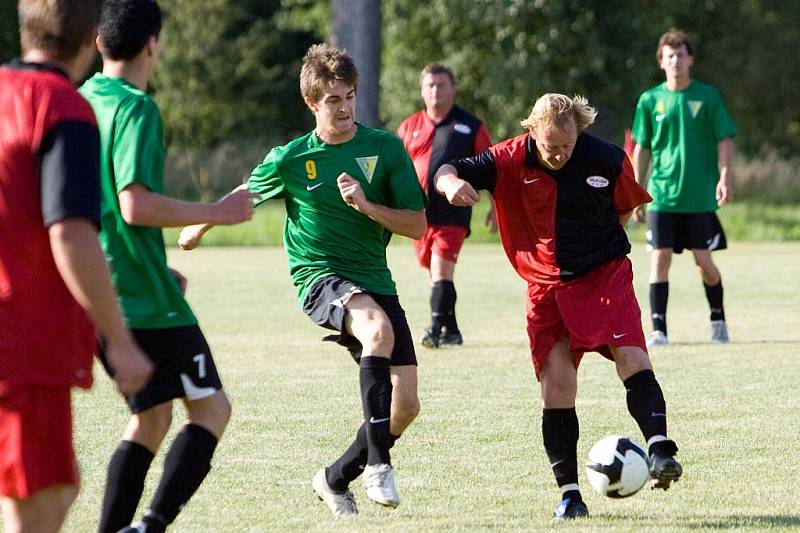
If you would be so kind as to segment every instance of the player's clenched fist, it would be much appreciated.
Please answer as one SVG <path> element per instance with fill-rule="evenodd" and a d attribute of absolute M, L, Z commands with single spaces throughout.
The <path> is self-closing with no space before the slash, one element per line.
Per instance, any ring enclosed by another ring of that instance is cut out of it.
<path fill-rule="evenodd" d="M 367 201 L 363 190 L 359 182 L 348 174 L 343 172 L 337 177 L 337 185 L 344 201 L 353 208 L 360 211 Z"/>
<path fill-rule="evenodd" d="M 234 224 L 246 221 L 252 218 L 254 210 L 252 200 L 260 198 L 259 194 L 251 192 L 243 187 L 234 191 L 223 197 L 215 204 L 218 208 L 217 215 L 217 219 L 213 222 L 216 224 Z"/>

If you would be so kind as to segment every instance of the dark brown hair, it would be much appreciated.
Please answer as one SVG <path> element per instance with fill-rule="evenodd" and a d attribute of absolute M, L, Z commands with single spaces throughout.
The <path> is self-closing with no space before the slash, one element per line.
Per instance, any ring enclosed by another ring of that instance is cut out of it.
<path fill-rule="evenodd" d="M 693 49 L 686 34 L 682 31 L 672 27 L 670 30 L 662 35 L 659 40 L 656 55 L 657 61 L 660 65 L 662 57 L 662 51 L 664 46 L 669 46 L 672 48 L 678 48 L 683 45 L 685 46 L 689 56 L 693 56 Z"/>
<path fill-rule="evenodd" d="M 326 87 L 333 85 L 338 79 L 357 90 L 358 75 L 356 67 L 352 59 L 345 52 L 325 43 L 310 46 L 304 58 L 300 76 L 301 95 L 315 103 L 319 102 L 323 97 Z"/>

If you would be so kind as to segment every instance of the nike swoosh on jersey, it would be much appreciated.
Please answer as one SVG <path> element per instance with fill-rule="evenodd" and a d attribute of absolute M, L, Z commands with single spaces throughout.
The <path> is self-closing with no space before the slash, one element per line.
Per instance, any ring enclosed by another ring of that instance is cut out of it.
<path fill-rule="evenodd" d="M 325 182 L 321 182 L 311 186 L 313 185 L 307 185 L 306 187 L 307 191 L 312 191 L 317 188 L 325 184 L 323 183 Z"/>
<path fill-rule="evenodd" d="M 523 180 L 523 184 L 531 184 L 541 180 L 543 178 L 537 178 L 530 180 L 526 178 Z"/>
<path fill-rule="evenodd" d="M 613 339 L 618 339 L 623 337 L 628 334 L 626 333 L 622 333 L 624 334 L 612 334 Z"/>
<path fill-rule="evenodd" d="M 218 390 L 213 387 L 198 387 L 187 374 L 181 372 L 180 376 L 184 391 L 187 398 L 191 400 L 196 400 L 208 397 L 214 394 Z"/>

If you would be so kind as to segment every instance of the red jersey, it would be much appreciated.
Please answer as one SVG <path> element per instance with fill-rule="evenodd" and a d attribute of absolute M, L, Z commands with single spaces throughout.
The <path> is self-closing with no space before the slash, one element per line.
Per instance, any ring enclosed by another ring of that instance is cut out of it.
<path fill-rule="evenodd" d="M 99 225 L 99 137 L 91 107 L 77 92 L 65 74 L 47 65 L 17 62 L 0 67 L 0 390 L 12 383 L 90 386 L 92 358 L 95 346 L 94 329 L 85 312 L 68 291 L 55 265 L 48 234 L 49 224 L 68 218 L 86 218 Z"/>
<path fill-rule="evenodd" d="M 477 117 L 457 106 L 453 106 L 449 114 L 440 123 L 434 123 L 427 115 L 425 111 L 416 112 L 405 119 L 398 128 L 398 135 L 401 139 L 413 162 L 419 181 L 429 199 L 426 209 L 426 217 L 429 225 L 440 225 L 458 226 L 470 229 L 471 207 L 453 206 L 442 196 L 431 192 L 433 176 L 440 166 L 454 159 L 469 157 L 480 153 L 491 146 L 491 139 L 487 128 Z"/>
<path fill-rule="evenodd" d="M 631 164 L 622 149 L 584 132 L 579 135 L 571 157 L 560 170 L 545 169 L 537 160 L 534 140 L 527 133 L 495 145 L 479 156 L 451 162 L 458 170 L 460 176 L 477 188 L 491 190 L 495 201 L 499 231 L 505 251 L 513 267 L 520 276 L 529 282 L 548 285 L 559 283 L 585 275 L 606 262 L 626 255 L 631 249 L 624 229 L 619 222 L 619 215 L 651 200 L 646 191 L 636 183 Z"/>

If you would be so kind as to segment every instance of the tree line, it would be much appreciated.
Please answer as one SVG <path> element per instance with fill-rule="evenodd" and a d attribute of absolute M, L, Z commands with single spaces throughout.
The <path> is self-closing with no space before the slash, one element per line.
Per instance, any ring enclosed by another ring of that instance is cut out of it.
<path fill-rule="evenodd" d="M 739 127 L 737 149 L 752 156 L 766 150 L 793 157 L 800 155 L 800 47 L 800 2 L 780 0 L 674 0 L 656 3 L 645 0 L 428 0 L 424 3 L 382 0 L 381 94 L 380 117 L 386 127 L 395 128 L 403 117 L 421 107 L 417 77 L 422 66 L 431 61 L 447 62 L 457 74 L 458 102 L 484 119 L 496 140 L 520 133 L 519 121 L 527 114 L 535 97 L 545 92 L 582 93 L 601 111 L 594 132 L 619 143 L 631 121 L 639 93 L 664 80 L 654 58 L 657 39 L 665 30 L 676 26 L 687 32 L 695 45 L 694 77 L 719 87 Z M 163 54 L 152 91 L 163 112 L 168 143 L 185 154 L 194 175 L 203 179 L 202 153 L 225 143 L 257 139 L 267 142 L 281 142 L 312 127 L 313 122 L 300 97 L 298 79 L 301 58 L 309 45 L 329 38 L 331 14 L 328 0 L 160 0 L 165 13 Z M 0 6 L 0 60 L 5 61 L 19 54 L 15 1 L 4 0 Z M 340 9 L 348 9 L 347 1 L 334 3 Z"/>

